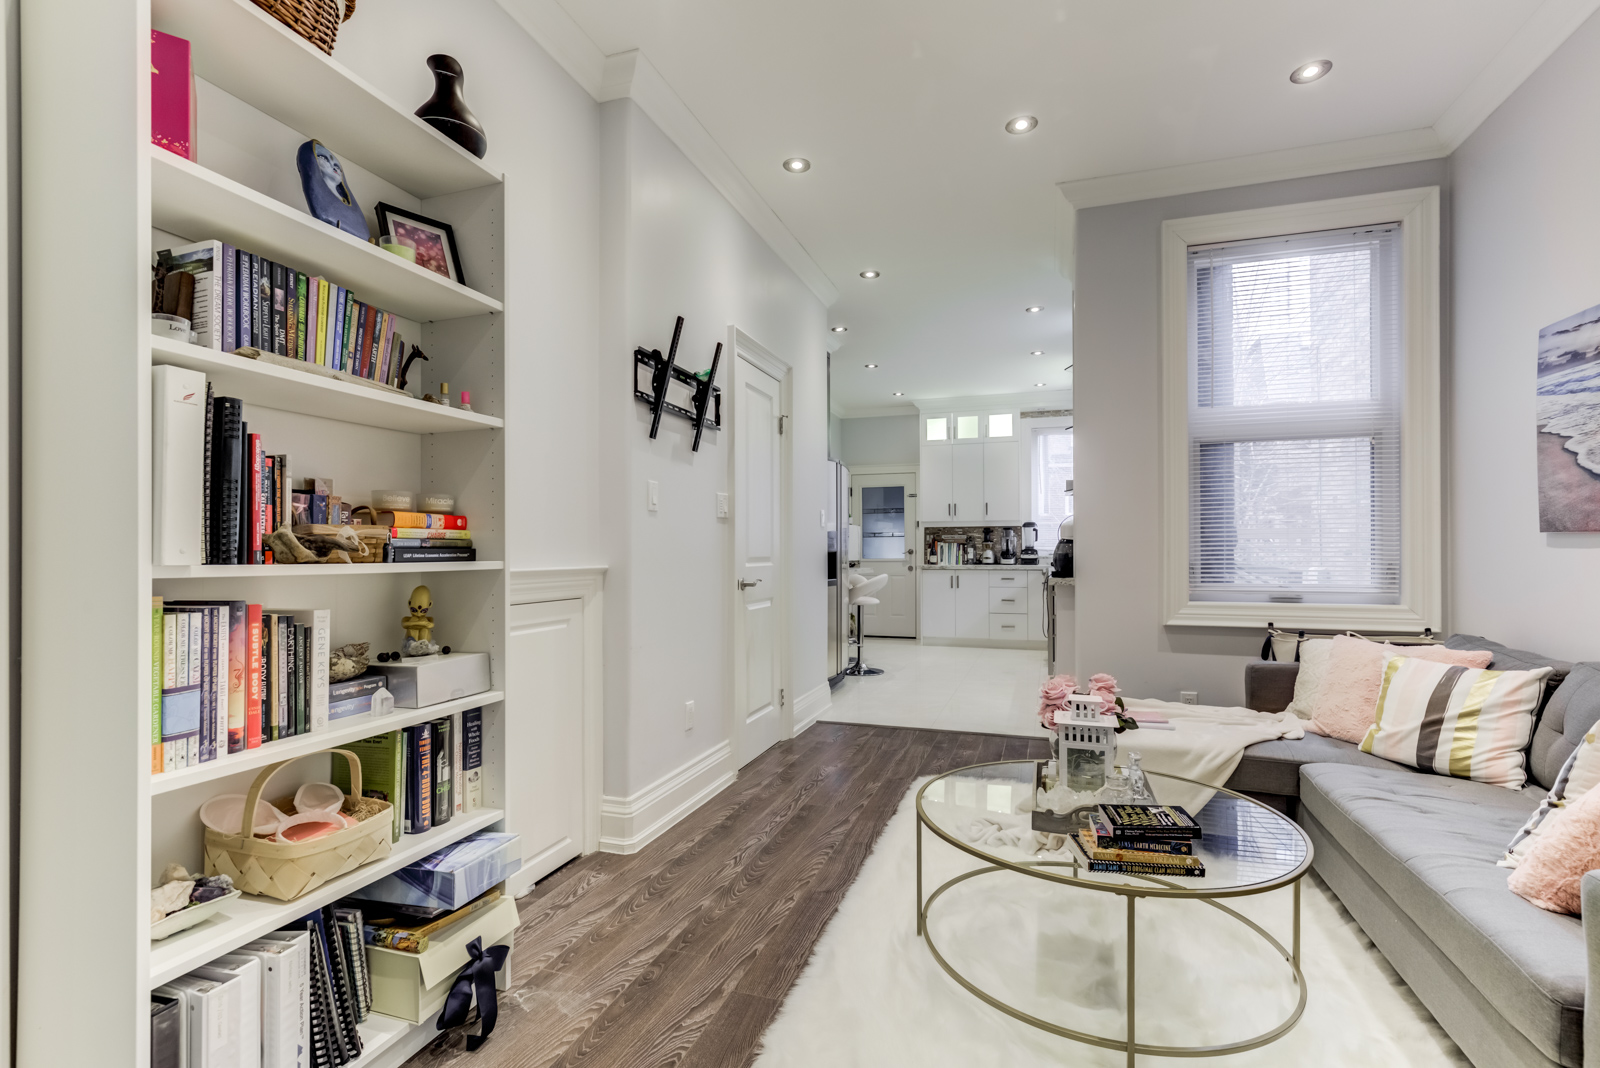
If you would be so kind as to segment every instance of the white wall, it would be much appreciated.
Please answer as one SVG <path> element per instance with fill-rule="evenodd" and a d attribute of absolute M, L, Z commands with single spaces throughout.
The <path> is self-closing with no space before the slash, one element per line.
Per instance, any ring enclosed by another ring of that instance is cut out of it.
<path fill-rule="evenodd" d="M 1600 202 L 1593 178 L 1600 169 L 1600 145 L 1590 133 L 1600 122 L 1600 98 L 1593 89 L 1593 72 L 1600 59 L 1600 19 L 1591 18 L 1465 142 L 1452 159 L 1455 196 L 1455 365 L 1448 395 L 1455 427 L 1448 516 L 1452 543 L 1450 626 L 1457 629 L 1571 659 L 1600 659 L 1596 606 L 1600 599 L 1600 534 L 1540 534 L 1535 453 L 1535 355 L 1539 328 L 1600 302 Z"/>
<path fill-rule="evenodd" d="M 1115 674 L 1131 696 L 1176 700 L 1178 690 L 1198 690 L 1202 703 L 1235 704 L 1243 701 L 1243 665 L 1260 651 L 1262 631 L 1165 627 L 1161 593 L 1159 302 L 1160 231 L 1163 220 L 1431 185 L 1448 186 L 1447 163 L 1431 161 L 1088 209 L 1078 213 L 1074 338 L 1075 502 L 1075 560 L 1079 670 Z M 1527 435 L 1531 457 L 1532 418 L 1514 426 Z M 1448 189 L 1443 210 L 1448 221 Z"/>
<path fill-rule="evenodd" d="M 790 707 L 799 695 L 825 682 L 825 543 L 818 523 L 827 435 L 825 307 L 631 99 L 601 106 L 603 302 L 598 433 L 604 484 L 601 521 L 608 565 L 605 794 L 628 798 L 730 738 L 730 524 L 715 517 L 715 493 L 730 489 L 731 435 L 708 431 L 698 453 L 691 452 L 689 423 L 666 415 L 656 441 L 647 438 L 649 410 L 632 396 L 633 347 L 667 349 L 676 315 L 686 318 L 678 359 L 685 368 L 703 370 L 731 323 L 792 366 L 790 437 L 795 483 L 790 545 L 792 574 Z M 660 481 L 660 511 L 646 511 L 646 480 Z M 683 703 L 696 701 L 694 727 L 683 727 Z M 718 378 L 726 389 L 733 376 L 727 350 Z"/>
<path fill-rule="evenodd" d="M 846 466 L 904 463 L 916 466 L 920 461 L 920 447 L 918 435 L 918 416 L 914 414 L 902 415 L 841 419 L 841 454 L 839 458 Z"/>
<path fill-rule="evenodd" d="M 433 81 L 423 59 L 436 51 L 456 56 L 465 71 L 465 98 L 489 136 L 485 163 L 505 173 L 505 241 L 518 250 L 507 258 L 504 301 L 507 306 L 507 567 L 516 568 L 589 565 L 606 562 L 592 534 L 598 526 L 602 486 L 594 436 L 599 348 L 599 174 L 598 105 L 492 0 L 461 0 L 447 5 L 425 0 L 388 0 L 363 7 L 339 30 L 337 59 L 400 101 L 422 103 L 432 92 Z"/>

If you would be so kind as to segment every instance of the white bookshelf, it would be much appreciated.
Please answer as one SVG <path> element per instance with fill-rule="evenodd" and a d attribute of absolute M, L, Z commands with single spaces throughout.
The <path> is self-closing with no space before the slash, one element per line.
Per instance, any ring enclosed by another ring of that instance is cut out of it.
<path fill-rule="evenodd" d="M 468 412 L 358 384 L 355 380 L 345 381 L 180 342 L 152 336 L 152 361 L 203 372 L 221 395 L 235 396 L 261 406 L 363 425 L 419 433 L 448 433 L 504 427 L 501 418 L 476 411 Z"/>
<path fill-rule="evenodd" d="M 502 176 L 411 115 L 417 102 L 397 102 L 244 0 L 81 0 L 27 5 L 21 17 L 23 217 L 51 224 L 23 229 L 23 449 L 23 528 L 22 795 L 45 802 L 20 830 L 18 963 L 17 1065 L 148 1065 L 148 991 L 477 830 L 506 828 L 519 787 L 504 753 L 514 695 L 508 665 L 508 573 L 505 566 L 505 197 Z M 407 596 L 419 581 L 432 589 L 440 642 L 490 655 L 492 691 L 435 706 L 335 722 L 318 734 L 274 741 L 182 771 L 150 773 L 150 598 L 243 599 L 274 608 L 330 608 L 334 645 L 367 640 L 375 651 L 398 645 Z M 204 835 L 195 811 L 215 794 L 241 792 L 263 767 L 304 756 L 280 775 L 286 787 L 330 774 L 325 749 L 475 707 L 484 708 L 484 808 L 395 843 L 389 857 L 347 873 L 291 903 L 244 896 L 204 923 L 161 942 L 149 941 L 148 890 L 168 861 L 201 867 Z M 337 495 L 356 505 L 380 487 L 451 493 L 468 519 L 480 560 L 465 563 L 155 567 L 150 539 L 150 367 L 160 362 L 203 372 L 220 396 L 238 396 L 269 453 L 290 453 L 293 477 L 332 477 Z M 413 365 L 412 380 L 472 390 L 475 412 L 465 412 L 335 379 L 151 337 L 149 265 L 160 231 L 187 240 L 221 240 L 349 287 L 359 298 L 417 323 L 430 362 Z M 415 198 L 420 212 L 453 224 L 469 289 L 315 221 L 299 202 L 284 202 L 149 144 L 149 34 L 152 27 L 190 39 L 197 76 Z M 358 1068 L 391 1068 L 427 1041 L 432 1026 L 375 1017 L 361 1029 L 367 1046 Z M 62 524 L 86 517 L 106 520 L 92 539 L 58 536 Z M 93 1026 L 83 1026 L 82 1005 L 93 1005 Z"/>

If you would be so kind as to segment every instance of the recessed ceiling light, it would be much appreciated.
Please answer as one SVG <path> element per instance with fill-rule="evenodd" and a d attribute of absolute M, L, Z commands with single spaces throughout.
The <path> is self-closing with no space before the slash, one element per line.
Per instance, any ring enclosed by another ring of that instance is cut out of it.
<path fill-rule="evenodd" d="M 1036 357 L 1044 355 L 1043 350 L 1032 350 L 1031 355 Z"/>
<path fill-rule="evenodd" d="M 1048 383 L 1040 382 L 1038 383 L 1034 383 L 1034 387 L 1044 387 Z"/>
<path fill-rule="evenodd" d="M 1038 124 L 1037 118 L 1030 116 L 1018 116 L 1008 121 L 1005 126 L 1006 132 L 1014 134 L 1023 134 L 1034 130 Z"/>
<path fill-rule="evenodd" d="M 901 397 L 905 395 L 903 392 L 896 392 L 892 395 L 896 397 Z"/>
<path fill-rule="evenodd" d="M 1291 74 L 1289 80 L 1296 84 L 1306 84 L 1319 79 L 1328 73 L 1332 67 L 1331 61 L 1323 59 L 1309 62 L 1297 67 Z"/>
<path fill-rule="evenodd" d="M 842 325 L 837 325 L 830 328 L 833 333 L 842 333 L 847 331 L 849 327 Z"/>
<path fill-rule="evenodd" d="M 876 369 L 879 365 L 875 363 L 868 363 L 864 365 L 867 369 Z"/>
<path fill-rule="evenodd" d="M 794 157 L 785 160 L 782 165 L 785 170 L 794 173 L 801 173 L 809 170 L 811 165 L 810 161 L 804 158 L 798 157 Z"/>
<path fill-rule="evenodd" d="M 1038 306 L 1030 306 L 1024 309 L 1028 313 L 1038 313 L 1042 311 L 1042 307 Z"/>
<path fill-rule="evenodd" d="M 860 276 L 864 279 L 875 279 L 879 277 L 880 272 L 873 270 L 860 271 Z"/>

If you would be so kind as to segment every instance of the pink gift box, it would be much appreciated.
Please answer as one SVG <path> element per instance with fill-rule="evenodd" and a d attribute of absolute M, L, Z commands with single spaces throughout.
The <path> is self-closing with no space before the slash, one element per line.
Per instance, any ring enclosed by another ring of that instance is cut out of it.
<path fill-rule="evenodd" d="M 187 159 L 196 160 L 196 111 L 191 49 L 191 42 L 153 29 L 151 40 L 151 127 L 153 143 Z"/>

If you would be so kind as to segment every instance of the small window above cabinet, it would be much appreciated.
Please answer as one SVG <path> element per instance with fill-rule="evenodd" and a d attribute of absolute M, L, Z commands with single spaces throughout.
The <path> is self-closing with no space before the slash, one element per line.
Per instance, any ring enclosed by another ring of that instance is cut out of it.
<path fill-rule="evenodd" d="M 974 414 L 958 414 L 953 417 L 955 428 L 955 440 L 977 440 L 980 436 L 981 416 Z"/>
<path fill-rule="evenodd" d="M 925 442 L 932 443 L 944 443 L 949 441 L 949 416 L 942 416 L 925 417 Z"/>
<path fill-rule="evenodd" d="M 1009 439 L 1015 437 L 1015 420 L 1014 413 L 1008 412 L 990 413 L 987 417 L 987 432 L 986 437 L 990 439 Z"/>

